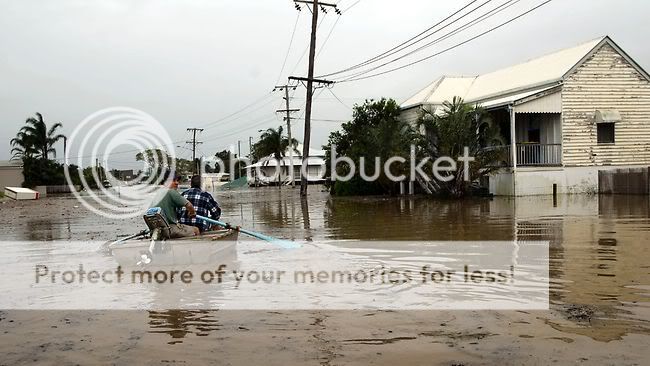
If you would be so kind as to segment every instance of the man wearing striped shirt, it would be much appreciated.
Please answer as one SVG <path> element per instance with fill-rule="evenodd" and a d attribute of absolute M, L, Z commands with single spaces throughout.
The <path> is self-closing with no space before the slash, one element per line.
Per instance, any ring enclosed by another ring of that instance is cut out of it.
<path fill-rule="evenodd" d="M 198 175 L 194 175 L 191 179 L 191 188 L 182 193 L 182 196 L 186 198 L 194 207 L 197 215 L 205 216 L 214 220 L 219 220 L 221 213 L 221 209 L 216 201 L 210 193 L 201 190 L 201 177 Z M 210 223 L 200 220 L 195 217 L 191 217 L 186 209 L 182 208 L 179 213 L 179 222 L 182 224 L 198 227 L 201 232 L 209 231 L 213 227 Z"/>

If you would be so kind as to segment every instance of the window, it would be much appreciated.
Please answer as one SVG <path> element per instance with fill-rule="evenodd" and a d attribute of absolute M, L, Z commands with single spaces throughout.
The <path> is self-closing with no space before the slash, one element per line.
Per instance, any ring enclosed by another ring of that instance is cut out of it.
<path fill-rule="evenodd" d="M 597 144 L 615 143 L 615 123 L 597 123 Z"/>

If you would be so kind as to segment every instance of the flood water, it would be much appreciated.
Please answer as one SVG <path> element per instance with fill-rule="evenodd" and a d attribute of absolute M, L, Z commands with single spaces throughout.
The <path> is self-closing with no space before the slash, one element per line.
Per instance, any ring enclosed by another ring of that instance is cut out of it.
<path fill-rule="evenodd" d="M 586 335 L 596 340 L 609 341 L 630 334 L 650 334 L 650 199 L 644 196 L 559 196 L 556 201 L 549 197 L 442 200 L 425 197 L 387 198 L 380 197 L 358 198 L 334 198 L 314 185 L 307 199 L 300 199 L 298 189 L 261 188 L 214 193 L 223 210 L 222 221 L 277 237 L 309 242 L 323 241 L 340 248 L 344 252 L 359 240 L 473 240 L 506 241 L 549 240 L 550 308 L 563 311 L 570 320 L 575 318 L 576 326 L 562 325 L 549 321 L 548 325 L 563 332 Z M 5 240 L 41 241 L 36 246 L 6 248 L 3 258 L 21 258 L 74 256 L 77 248 L 57 248 L 50 245 L 49 240 L 111 240 L 118 235 L 136 232 L 143 228 L 139 219 L 109 220 L 85 211 L 72 197 L 49 197 L 37 202 L 7 202 L 1 206 L 3 223 L 0 227 L 0 236 Z M 219 328 L 208 311 L 150 311 L 150 332 L 167 332 L 174 338 L 182 338 L 189 333 L 199 334 L 212 332 Z M 91 248 L 82 255 L 96 257 L 99 262 L 111 262 L 110 256 L 100 255 Z M 256 254 L 243 248 L 239 253 L 240 260 Z"/>

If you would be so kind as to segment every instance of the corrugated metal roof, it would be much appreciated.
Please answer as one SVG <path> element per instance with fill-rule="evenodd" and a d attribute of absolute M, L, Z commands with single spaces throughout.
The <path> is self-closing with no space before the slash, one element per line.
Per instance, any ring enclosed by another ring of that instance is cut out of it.
<path fill-rule="evenodd" d="M 515 110 L 516 113 L 562 113 L 562 102 L 561 93 L 558 89 L 557 91 L 526 101 L 522 101 L 522 103 L 516 103 Z"/>
<path fill-rule="evenodd" d="M 321 150 L 309 148 L 310 156 L 307 161 L 308 161 L 308 165 L 323 165 L 325 161 L 324 159 L 326 154 L 325 150 Z M 277 166 L 278 162 L 273 155 L 269 155 L 256 163 L 245 167 L 247 168 L 249 167 L 266 166 Z M 298 144 L 293 152 L 293 160 L 295 166 L 302 166 L 302 160 L 301 156 L 303 148 L 303 144 Z M 285 156 L 281 159 L 284 166 L 289 166 L 291 162 L 290 151 L 289 147 L 285 152 Z"/>
<path fill-rule="evenodd" d="M 247 166 L 244 168 L 251 168 L 267 166 L 270 167 L 274 167 L 280 165 L 285 167 L 289 167 L 291 165 L 291 161 L 289 157 L 284 157 L 281 163 L 277 160 L 271 157 L 266 158 L 261 160 L 256 163 Z M 318 157 L 310 157 L 307 161 L 307 166 L 320 166 L 325 165 L 325 159 Z M 302 166 L 302 159 L 300 158 L 294 157 L 293 162 L 294 167 L 298 167 Z"/>
<path fill-rule="evenodd" d="M 476 77 L 461 77 L 443 76 L 432 83 L 424 89 L 420 91 L 402 104 L 402 108 L 406 108 L 409 106 L 423 104 L 442 104 L 444 101 L 449 100 L 449 95 L 465 97 L 466 94 Z"/>
<path fill-rule="evenodd" d="M 503 97 L 489 100 L 480 104 L 485 108 L 491 108 L 511 104 L 519 100 L 532 96 L 536 94 L 541 93 L 553 88 L 555 86 L 547 87 L 543 87 L 515 94 L 513 94 Z"/>
<path fill-rule="evenodd" d="M 441 77 L 403 103 L 402 109 L 424 104 L 438 105 L 445 101 L 451 101 L 455 95 L 462 97 L 468 102 L 480 102 L 499 99 L 505 94 L 513 94 L 524 93 L 528 90 L 533 89 L 538 92 L 543 88 L 562 80 L 563 76 L 596 47 L 606 37 L 603 37 L 569 48 L 486 74 L 473 77 Z"/>

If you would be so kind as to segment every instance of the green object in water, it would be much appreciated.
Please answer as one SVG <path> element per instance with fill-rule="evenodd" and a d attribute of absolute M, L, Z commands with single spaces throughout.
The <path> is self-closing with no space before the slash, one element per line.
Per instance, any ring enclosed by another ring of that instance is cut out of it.
<path fill-rule="evenodd" d="M 245 176 L 229 182 L 219 187 L 220 190 L 227 189 L 234 189 L 241 188 L 247 186 L 247 177 Z"/>

